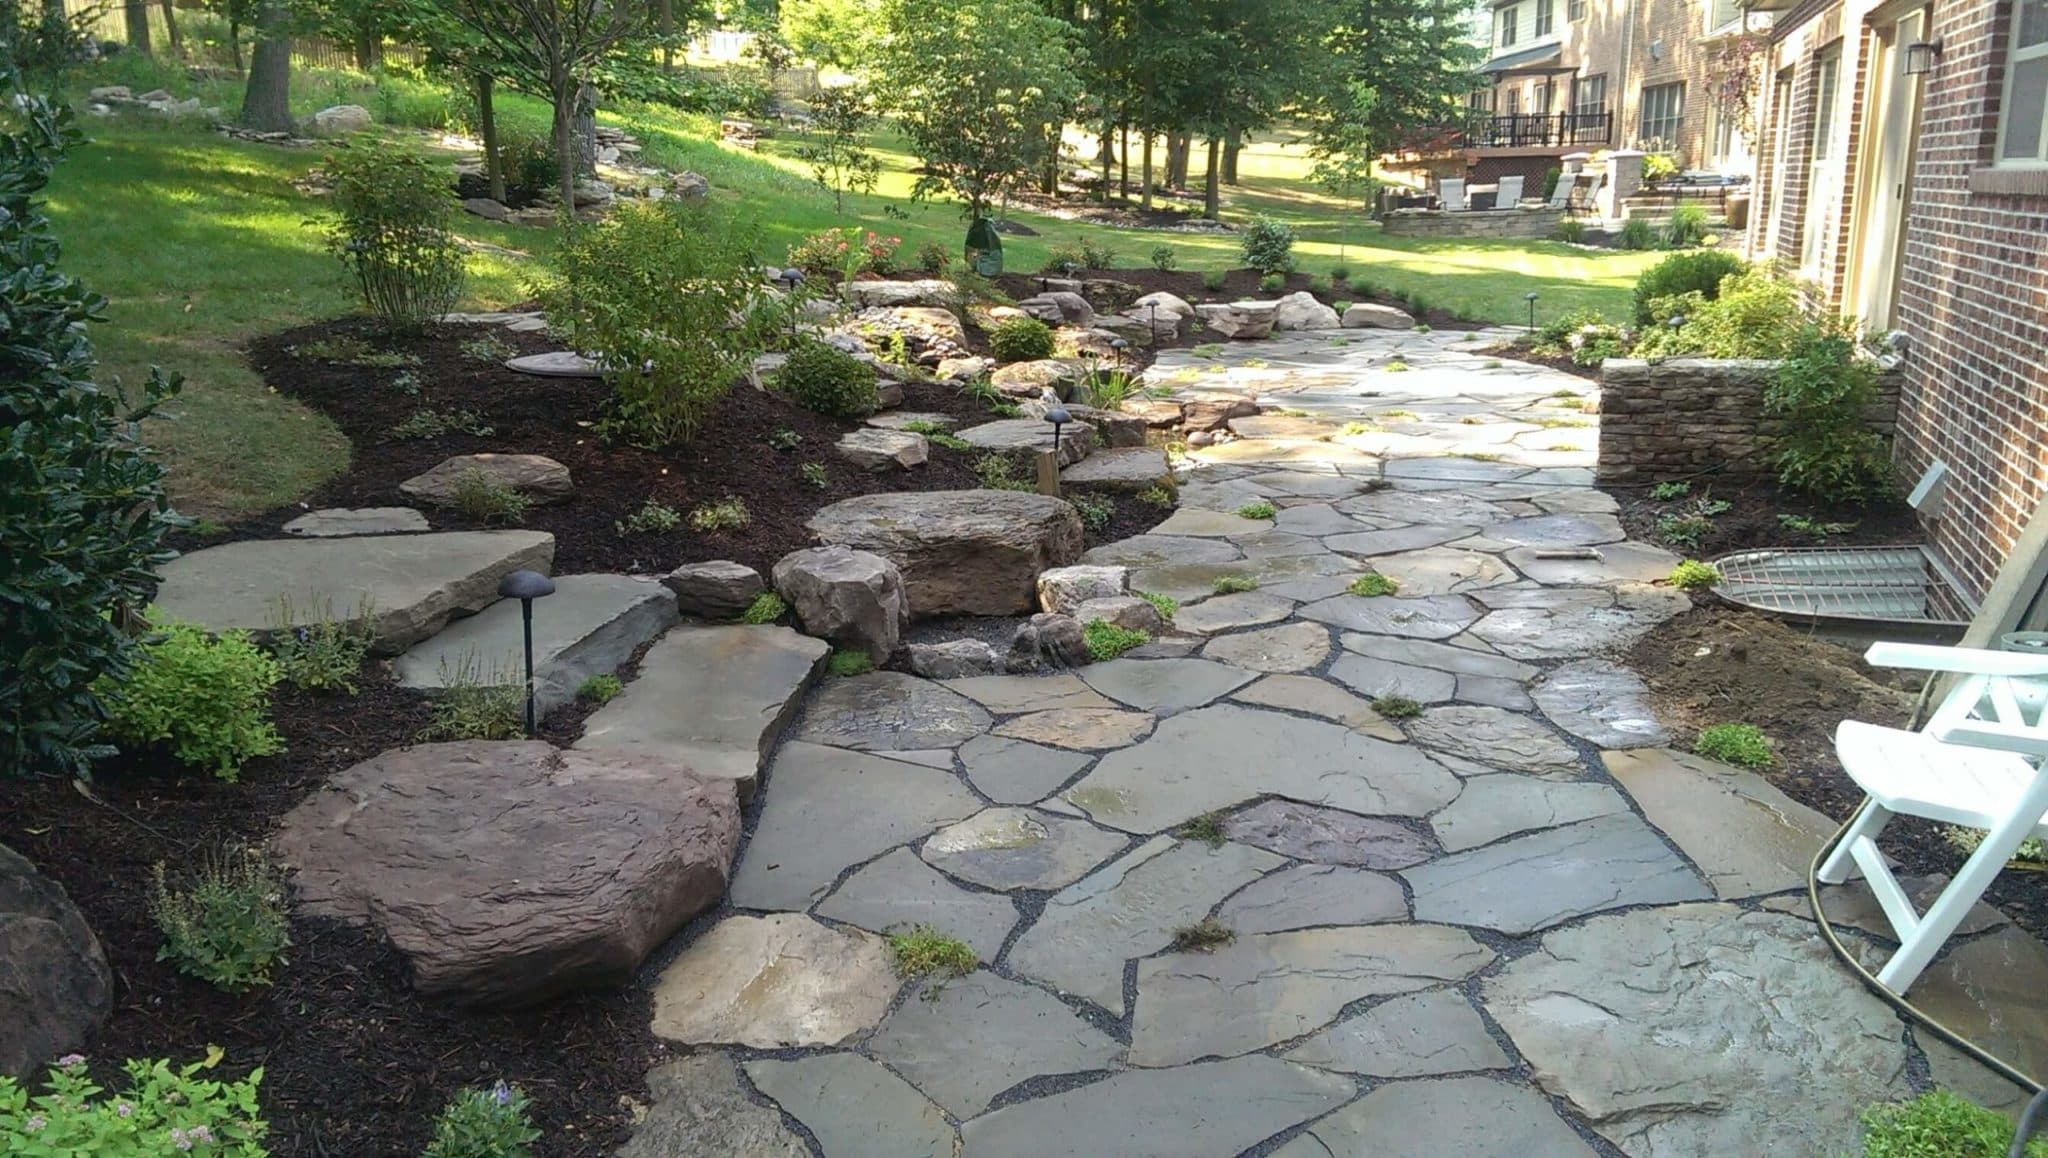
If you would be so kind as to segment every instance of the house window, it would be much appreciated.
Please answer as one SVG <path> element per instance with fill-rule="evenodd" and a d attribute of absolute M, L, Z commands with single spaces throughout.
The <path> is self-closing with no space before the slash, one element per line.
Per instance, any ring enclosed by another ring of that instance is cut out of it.
<path fill-rule="evenodd" d="M 1647 87 L 1643 89 L 1638 135 L 1642 146 L 1647 148 L 1654 142 L 1670 143 L 1676 141 L 1683 119 L 1684 86 L 1681 82 Z"/>
<path fill-rule="evenodd" d="M 1518 7 L 1506 7 L 1497 13 L 1497 36 L 1499 48 L 1508 48 L 1516 44 L 1518 39 Z"/>
<path fill-rule="evenodd" d="M 1568 0 L 1567 9 L 1568 20 L 1575 22 L 1584 19 L 1587 14 L 1588 8 L 1586 0 Z"/>
<path fill-rule="evenodd" d="M 1533 37 L 1538 39 L 1552 34 L 1554 22 L 1554 0 L 1536 0 Z"/>
<path fill-rule="evenodd" d="M 1576 82 L 1573 112 L 1581 116 L 1596 116 L 1605 112 L 1607 104 L 1607 77 L 1603 74 L 1578 78 Z"/>
<path fill-rule="evenodd" d="M 1838 120 L 1835 107 L 1839 93 L 1840 48 L 1837 44 L 1817 58 L 1815 67 L 1813 124 L 1801 259 L 1802 268 L 1812 272 L 1818 268 L 1824 237 L 1834 224 L 1840 205 L 1841 177 L 1838 171 L 1839 144 L 1836 131 Z"/>
<path fill-rule="evenodd" d="M 2025 166 L 2048 165 L 2048 0 L 2016 0 L 2003 99 L 1998 159 L 2001 163 Z"/>
<path fill-rule="evenodd" d="M 1520 87 L 1505 89 L 1505 100 L 1501 111 L 1505 115 L 1512 116 L 1520 114 Z"/>
<path fill-rule="evenodd" d="M 1708 15 L 1707 31 L 1711 33 L 1737 23 L 1743 15 L 1742 0 L 1713 0 L 1707 7 Z"/>

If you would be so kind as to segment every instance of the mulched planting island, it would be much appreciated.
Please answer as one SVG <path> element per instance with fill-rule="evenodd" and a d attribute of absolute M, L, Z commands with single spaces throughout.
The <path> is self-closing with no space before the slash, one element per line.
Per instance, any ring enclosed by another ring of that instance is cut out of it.
<path fill-rule="evenodd" d="M 1825 503 L 1781 489 L 1768 477 L 1732 483 L 1707 475 L 1691 480 L 1690 493 L 1681 499 L 1663 500 L 1651 498 L 1649 486 L 1604 488 L 1621 504 L 1620 518 L 1631 539 L 1657 543 L 1688 558 L 1709 559 L 1737 551 L 1768 548 L 1898 544 L 1924 542 L 1925 536 L 1908 505 L 1893 497 L 1858 505 Z M 1701 501 L 1728 502 L 1728 509 L 1707 519 L 1696 543 L 1671 540 L 1660 528 L 1660 520 L 1692 514 Z"/>

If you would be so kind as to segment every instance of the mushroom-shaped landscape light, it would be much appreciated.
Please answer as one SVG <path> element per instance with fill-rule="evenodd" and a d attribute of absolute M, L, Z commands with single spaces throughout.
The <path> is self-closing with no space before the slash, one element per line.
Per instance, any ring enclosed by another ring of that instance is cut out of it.
<path fill-rule="evenodd" d="M 555 584 L 548 577 L 532 570 L 521 569 L 510 572 L 502 578 L 497 591 L 500 597 L 518 599 L 522 606 L 525 677 L 525 733 L 531 739 L 536 733 L 536 716 L 533 637 L 533 600 L 555 593 Z"/>

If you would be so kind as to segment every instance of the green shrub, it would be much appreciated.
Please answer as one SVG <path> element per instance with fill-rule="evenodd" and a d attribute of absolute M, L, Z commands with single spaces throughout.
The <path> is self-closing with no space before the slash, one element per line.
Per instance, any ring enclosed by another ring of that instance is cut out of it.
<path fill-rule="evenodd" d="M 1584 222 L 1575 218 L 1566 218 L 1559 222 L 1556 236 L 1558 240 L 1570 244 L 1579 244 L 1583 242 L 1585 230 Z"/>
<path fill-rule="evenodd" d="M 1106 496 L 1085 492 L 1076 492 L 1064 496 L 1076 509 L 1085 528 L 1090 531 L 1100 531 L 1108 527 L 1114 518 L 1116 511 L 1114 502 Z"/>
<path fill-rule="evenodd" d="M 741 617 L 741 622 L 751 625 L 762 625 L 774 623 L 784 617 L 788 612 L 788 604 L 775 592 L 763 592 L 754 599 Z"/>
<path fill-rule="evenodd" d="M 851 649 L 837 649 L 831 653 L 828 662 L 828 669 L 832 675 L 842 677 L 858 676 L 873 671 L 875 666 L 872 658 L 865 650 Z"/>
<path fill-rule="evenodd" d="M 772 312 L 754 308 L 766 296 L 754 264 L 756 231 L 710 210 L 664 201 L 652 205 L 624 204 L 598 225 L 574 228 L 556 254 L 556 273 L 536 289 L 541 304 L 570 347 L 591 354 L 604 368 L 615 397 L 599 433 L 624 435 L 646 446 L 686 441 L 696 434 L 755 356 L 783 333 Z"/>
<path fill-rule="evenodd" d="M 831 228 L 804 236 L 787 251 L 788 264 L 814 276 L 819 276 L 843 273 L 850 261 L 855 263 L 855 273 L 861 258 L 855 247 L 856 230 Z"/>
<path fill-rule="evenodd" d="M 1047 259 L 1041 268 L 1042 273 L 1068 276 L 1088 269 L 1087 257 L 1079 246 L 1067 244 L 1057 244 L 1049 247 Z"/>
<path fill-rule="evenodd" d="M 1680 170 L 1677 160 L 1671 153 L 1652 153 L 1644 156 L 1642 160 L 1642 180 L 1646 183 L 1654 183 L 1664 181 L 1677 176 Z"/>
<path fill-rule="evenodd" d="M 1099 244 L 1091 239 L 1084 239 L 1081 243 L 1081 254 L 1085 268 L 1093 270 L 1108 270 L 1114 267 L 1118 254 L 1114 248 L 1106 244 Z"/>
<path fill-rule="evenodd" d="M 272 649 L 284 681 L 301 690 L 321 691 L 342 690 L 353 696 L 357 691 L 355 679 L 375 640 L 373 608 L 367 598 L 359 602 L 353 616 L 345 621 L 334 620 L 331 600 L 321 600 L 311 610 L 316 617 L 312 622 L 294 626 L 300 620 L 288 596 L 279 596 L 274 622 Z"/>
<path fill-rule="evenodd" d="M 1372 706 L 1379 715 L 1389 719 L 1400 719 L 1418 717 L 1423 711 L 1422 705 L 1412 698 L 1398 695 L 1383 695 L 1372 698 Z"/>
<path fill-rule="evenodd" d="M 1285 288 L 1285 275 L 1278 273 L 1263 275 L 1259 282 L 1260 291 L 1267 294 L 1277 294 Z"/>
<path fill-rule="evenodd" d="M 1554 166 L 1545 170 L 1540 189 L 1540 197 L 1547 204 L 1553 196 L 1559 183 L 1562 179 L 1562 169 Z"/>
<path fill-rule="evenodd" d="M 179 391 L 180 381 L 152 369 L 136 406 L 94 382 L 95 359 L 84 326 L 105 320 L 106 300 L 59 271 L 60 249 L 38 196 L 66 150 L 81 139 L 69 112 L 30 96 L 18 106 L 0 139 L 0 330 L 0 521 L 0 668 L 0 773 L 87 774 L 91 760 L 110 751 L 94 739 L 102 717 L 95 689 L 121 685 L 134 650 L 123 624 L 157 587 L 153 567 L 168 558 L 162 538 L 176 523 L 163 486 L 164 469 L 139 438 L 139 422 Z"/>
<path fill-rule="evenodd" d="M 1261 214 L 1246 225 L 1240 235 L 1240 247 L 1246 265 L 1265 275 L 1292 269 L 1292 248 L 1296 239 L 1294 231 L 1287 223 Z"/>
<path fill-rule="evenodd" d="M 874 368 L 851 354 L 823 342 L 801 341 L 792 349 L 785 364 L 775 377 L 775 387 L 802 408 L 830 417 L 848 419 L 872 414 L 879 406 L 879 397 Z"/>
<path fill-rule="evenodd" d="M 1136 592 L 1137 597 L 1141 598 L 1152 605 L 1162 619 L 1170 622 L 1180 608 L 1178 601 L 1169 596 L 1163 594 L 1142 592 Z"/>
<path fill-rule="evenodd" d="M 1204 288 L 1210 292 L 1220 292 L 1224 287 L 1227 275 L 1224 271 L 1212 270 L 1203 274 L 1202 281 Z"/>
<path fill-rule="evenodd" d="M 1018 317 L 1007 319 L 997 324 L 989 333 L 990 348 L 998 361 L 1006 363 L 1047 359 L 1054 355 L 1055 341 L 1052 328 L 1038 318 Z"/>
<path fill-rule="evenodd" d="M 333 188 L 329 202 L 336 216 L 327 229 L 328 248 L 352 273 L 366 306 L 396 330 L 414 331 L 453 308 L 460 297 L 466 276 L 465 253 L 449 227 L 455 205 L 445 174 L 423 156 L 366 135 L 348 149 L 330 154 L 323 163 Z"/>
<path fill-rule="evenodd" d="M 1635 325 L 1646 326 L 1652 323 L 1651 303 L 1659 299 L 1692 292 L 1699 292 L 1705 301 L 1719 298 L 1721 284 L 1729 276 L 1740 273 L 1748 267 L 1737 254 L 1715 249 L 1671 255 L 1643 272 L 1637 280 L 1633 295 Z"/>
<path fill-rule="evenodd" d="M 1867 1109 L 1862 1116 L 1864 1131 L 1862 1158 L 2006 1158 L 2016 1134 L 2012 1122 L 1998 1112 L 1975 1105 L 1947 1090 L 1934 1090 L 1908 1101 L 1880 1105 Z M 2048 1158 L 2048 1139 L 2036 1137 L 2027 1143 L 2026 1158 Z"/>
<path fill-rule="evenodd" d="M 110 1092 L 91 1080 L 83 1057 L 69 1054 L 50 1070 L 46 1093 L 33 1096 L 13 1079 L 0 1074 L 0 1149 L 23 1158 L 157 1158 L 169 1154 L 190 1154 L 198 1158 L 264 1158 L 268 1124 L 259 1116 L 258 1089 L 264 1073 L 260 1066 L 239 1082 L 208 1081 L 198 1075 L 220 1063 L 221 1053 L 215 1046 L 205 1060 L 173 1069 L 168 1061 L 135 1059 L 123 1063 L 128 1087 Z"/>
<path fill-rule="evenodd" d="M 156 958 L 231 993 L 271 983 L 273 967 L 284 960 L 284 951 L 291 945 L 285 885 L 282 873 L 254 850 L 231 849 L 209 854 L 190 877 L 171 885 L 162 862 L 154 865 L 149 910 L 164 939 Z"/>
<path fill-rule="evenodd" d="M 918 978 L 929 976 L 962 976 L 974 970 L 979 963 L 978 957 L 968 945 L 959 939 L 940 933 L 932 925 L 919 925 L 906 932 L 887 935 L 888 946 L 894 967 L 901 977 Z"/>
<path fill-rule="evenodd" d="M 419 734 L 420 741 L 507 740 L 523 734 L 524 684 L 505 671 L 486 671 L 475 653 L 467 653 L 451 668 L 444 659 L 440 671 L 441 691 L 436 698 L 428 725 Z"/>
<path fill-rule="evenodd" d="M 1686 560 L 1677 565 L 1667 579 L 1671 585 L 1683 590 L 1708 589 L 1720 583 L 1723 577 L 1717 568 L 1711 564 L 1693 560 Z"/>
<path fill-rule="evenodd" d="M 1159 271 L 1172 271 L 1177 267 L 1178 261 L 1175 250 L 1169 245 L 1160 245 L 1151 250 L 1149 257 L 1152 268 Z"/>
<path fill-rule="evenodd" d="M 497 482 L 480 469 L 470 469 L 457 478 L 451 504 L 454 509 L 473 521 L 487 523 L 515 524 L 523 520 L 531 502 L 522 492 Z"/>
<path fill-rule="evenodd" d="M 936 242 L 925 242 L 917 250 L 917 265 L 921 271 L 936 276 L 943 276 L 951 265 L 951 257 L 946 247 Z"/>
<path fill-rule="evenodd" d="M 1590 308 L 1580 308 L 1569 311 L 1539 328 L 1532 337 L 1531 350 L 1539 355 L 1570 358 L 1577 365 L 1597 365 L 1611 357 L 1619 357 L 1627 352 L 1626 333 L 1608 322 L 1599 312 Z"/>
<path fill-rule="evenodd" d="M 1177 501 L 1174 491 L 1163 485 L 1154 485 L 1138 492 L 1135 497 L 1140 502 L 1150 505 L 1169 509 L 1175 506 Z"/>
<path fill-rule="evenodd" d="M 1639 218 L 1630 218 L 1624 222 L 1617 236 L 1617 245 L 1622 250 L 1644 250 L 1654 248 L 1655 240 L 1655 230 L 1647 220 Z"/>
<path fill-rule="evenodd" d="M 1333 284 L 1349 284 L 1352 273 L 1350 266 L 1340 263 L 1331 267 L 1329 277 Z M 1340 307 L 1339 314 L 1343 312 Z"/>
<path fill-rule="evenodd" d="M 1394 595 L 1399 589 L 1399 584 L 1389 577 L 1376 573 L 1367 573 L 1354 580 L 1347 589 L 1350 594 L 1363 597 L 1377 597 Z"/>
<path fill-rule="evenodd" d="M 515 133 L 501 137 L 499 154 L 509 197 L 516 201 L 532 202 L 555 190 L 559 180 L 559 169 L 551 141 L 547 135 Z"/>
<path fill-rule="evenodd" d="M 1239 517 L 1252 520 L 1270 520 L 1277 517 L 1277 508 L 1271 502 L 1263 500 L 1257 500 L 1243 504 L 1234 511 Z"/>
<path fill-rule="evenodd" d="M 1146 632 L 1122 628 L 1103 619 L 1092 619 L 1084 625 L 1084 637 L 1091 660 L 1106 661 L 1150 642 L 1150 636 Z"/>
<path fill-rule="evenodd" d="M 703 503 L 692 509 L 688 516 L 689 527 L 699 532 L 711 533 L 742 528 L 750 524 L 751 514 L 743 500 L 733 496 L 729 496 L 721 500 Z"/>
<path fill-rule="evenodd" d="M 494 365 L 518 355 L 517 348 L 495 336 L 489 335 L 461 342 L 459 348 L 464 357 L 484 363 Z"/>
<path fill-rule="evenodd" d="M 269 691 L 283 676 L 279 664 L 257 646 L 246 632 L 229 631 L 216 638 L 194 624 L 152 620 L 152 633 L 142 641 L 125 680 L 102 676 L 98 692 L 108 711 L 108 734 L 135 748 L 161 745 L 182 764 L 207 769 L 231 783 L 247 759 L 278 753 L 284 746 L 270 716 Z"/>
<path fill-rule="evenodd" d="M 1015 464 L 1003 454 L 991 453 L 978 458 L 972 466 L 984 489 L 1028 491 L 1035 489 L 1031 482 L 1017 478 Z"/>
<path fill-rule="evenodd" d="M 1691 482 L 1684 480 L 1672 480 L 1659 483 L 1650 488 L 1649 496 L 1653 501 L 1670 502 L 1687 497 L 1691 492 Z"/>
<path fill-rule="evenodd" d="M 433 1137 L 422 1158 L 530 1158 L 532 1145 L 542 1134 L 530 1124 L 530 1101 L 521 1090 L 500 1081 L 489 1089 L 471 1088 L 462 1090 L 448 1103 L 436 1121 Z"/>
<path fill-rule="evenodd" d="M 1861 502 L 1888 485 L 1891 471 L 1886 441 L 1868 426 L 1865 415 L 1877 396 L 1877 369 L 1871 361 L 1859 355 L 1856 342 L 1849 333 L 1816 325 L 1806 327 L 1795 339 L 1764 391 L 1764 413 L 1783 421 L 1782 433 L 1774 443 L 1773 458 L 1781 485 L 1832 503 Z"/>
<path fill-rule="evenodd" d="M 1696 739 L 1694 750 L 1698 755 L 1745 768 L 1764 768 L 1774 763 L 1774 757 L 1768 740 L 1759 727 L 1744 723 L 1722 723 L 1703 729 Z"/>
<path fill-rule="evenodd" d="M 1226 575 L 1217 577 L 1211 584 L 1212 592 L 1217 595 L 1223 595 L 1255 591 L 1258 587 L 1258 581 L 1247 576 Z"/>
<path fill-rule="evenodd" d="M 586 702 L 598 704 L 607 703 L 623 691 L 623 683 L 617 675 L 609 673 L 601 673 L 585 679 L 577 688 L 575 694 L 577 699 Z"/>
<path fill-rule="evenodd" d="M 1664 242 L 1671 249 L 1682 249 L 1699 245 L 1707 233 L 1708 216 L 1704 208 L 1696 205 L 1680 205 L 1673 210 L 1673 214 L 1666 224 Z"/>
<path fill-rule="evenodd" d="M 683 515 L 674 508 L 650 498 L 623 521 L 615 523 L 615 530 L 622 535 L 670 532 L 681 525 Z"/>

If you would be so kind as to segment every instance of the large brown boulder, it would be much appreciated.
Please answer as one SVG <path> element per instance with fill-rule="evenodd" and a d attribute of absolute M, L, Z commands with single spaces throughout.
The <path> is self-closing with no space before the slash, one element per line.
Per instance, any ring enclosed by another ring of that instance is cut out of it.
<path fill-rule="evenodd" d="M 53 1059 L 81 1048 L 111 1009 L 111 974 L 97 939 L 61 886 L 39 873 L 29 861 L 0 844 L 0 1077 L 25 1078 Z"/>
<path fill-rule="evenodd" d="M 635 753 L 557 749 L 540 741 L 471 741 L 414 746 L 385 753 L 341 772 L 285 818 L 275 846 L 292 867 L 304 911 L 371 926 L 407 958 L 419 993 L 467 1005 L 526 1005 L 574 990 L 624 983 L 651 951 L 723 896 L 737 848 L 740 822 L 736 790 L 731 781 L 701 779 L 682 767 Z"/>
<path fill-rule="evenodd" d="M 1010 615 L 1035 611 L 1037 577 L 1041 571 L 1077 562 L 1083 548 L 1083 528 L 1075 508 L 1059 499 L 1033 493 L 999 490 L 869 494 L 841 501 L 817 511 L 806 525 L 820 542 L 871 552 L 892 561 L 901 573 L 912 616 L 925 617 L 953 614 Z"/>
<path fill-rule="evenodd" d="M 527 454 L 480 453 L 450 457 L 426 472 L 401 482 L 398 490 L 415 500 L 445 506 L 453 506 L 465 477 L 476 474 L 496 485 L 523 495 L 533 502 L 544 504 L 564 501 L 573 494 L 570 472 L 563 464 L 546 456 Z"/>

